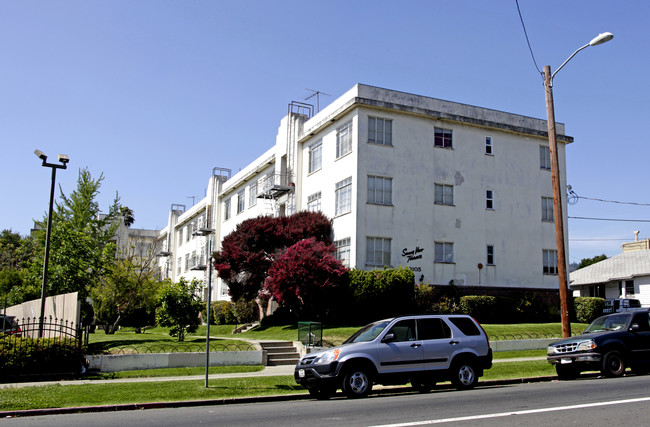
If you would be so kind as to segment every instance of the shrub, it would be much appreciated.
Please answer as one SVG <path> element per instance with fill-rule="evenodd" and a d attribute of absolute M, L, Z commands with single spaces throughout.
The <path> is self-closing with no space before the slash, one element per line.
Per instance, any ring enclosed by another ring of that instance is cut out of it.
<path fill-rule="evenodd" d="M 605 301 L 603 298 L 595 297 L 575 297 L 574 303 L 576 318 L 579 322 L 586 323 L 591 323 L 596 318 L 602 315 Z"/>
<path fill-rule="evenodd" d="M 352 269 L 349 274 L 350 282 L 351 304 L 347 311 L 348 315 L 346 321 L 368 321 L 383 317 L 388 317 L 407 313 L 413 310 L 415 298 L 414 273 L 406 267 L 397 267 L 399 268 L 368 271 Z"/>
<path fill-rule="evenodd" d="M 460 298 L 460 311 L 473 317 L 478 321 L 482 323 L 486 322 L 492 318 L 492 312 L 494 314 L 497 297 L 491 296 L 486 296 L 468 295 Z"/>
<path fill-rule="evenodd" d="M 0 377 L 11 375 L 28 375 L 70 373 L 80 373 L 81 362 L 76 340 L 55 338 L 50 339 L 12 338 L 0 339 Z"/>

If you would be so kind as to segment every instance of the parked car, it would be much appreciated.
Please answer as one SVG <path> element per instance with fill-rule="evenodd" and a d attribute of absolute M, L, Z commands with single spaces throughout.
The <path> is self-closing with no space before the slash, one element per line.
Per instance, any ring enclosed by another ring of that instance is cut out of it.
<path fill-rule="evenodd" d="M 600 371 L 604 376 L 615 377 L 623 375 L 628 367 L 634 372 L 641 374 L 650 372 L 650 309 L 639 309 L 635 311 L 616 313 L 600 317 L 594 320 L 581 335 L 554 342 L 549 345 L 547 351 L 547 361 L 554 365 L 559 379 L 574 379 L 584 371 Z"/>
<path fill-rule="evenodd" d="M 15 334 L 20 337 L 21 330 L 17 321 L 14 316 L 9 316 L 0 314 L 0 333 L 7 334 Z"/>
<path fill-rule="evenodd" d="M 418 390 L 424 392 L 431 390 L 437 382 L 450 380 L 459 389 L 473 388 L 484 371 L 492 367 L 492 352 L 485 331 L 474 319 L 466 315 L 420 315 L 398 317 L 377 321 L 363 327 L 340 346 L 304 355 L 296 366 L 294 376 L 297 383 L 307 388 L 312 396 L 321 399 L 332 397 L 339 388 L 350 398 L 366 397 L 371 391 L 374 384 L 396 385 L 409 383 Z"/>
<path fill-rule="evenodd" d="M 603 310 L 603 314 L 608 314 L 627 311 L 633 311 L 641 307 L 641 302 L 637 299 L 620 298 L 618 299 L 606 299 L 605 304 Z"/>

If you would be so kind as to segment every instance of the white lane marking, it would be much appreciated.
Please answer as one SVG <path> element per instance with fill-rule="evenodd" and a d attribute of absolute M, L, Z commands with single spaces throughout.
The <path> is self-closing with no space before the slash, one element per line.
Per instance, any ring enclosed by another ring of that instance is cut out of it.
<path fill-rule="evenodd" d="M 465 421 L 504 417 L 516 415 L 523 415 L 539 413 L 577 409 L 613 405 L 650 401 L 650 397 L 645 397 L 641 398 L 629 399 L 614 401 L 588 403 L 582 404 L 526 410 L 487 414 L 459 417 L 440 419 L 421 421 L 372 426 L 375 427 L 400 427 L 415 426 Z"/>

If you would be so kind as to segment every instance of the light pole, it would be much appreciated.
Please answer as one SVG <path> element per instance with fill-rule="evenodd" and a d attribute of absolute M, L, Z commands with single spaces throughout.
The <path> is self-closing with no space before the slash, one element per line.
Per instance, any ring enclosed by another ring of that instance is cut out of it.
<path fill-rule="evenodd" d="M 43 167 L 49 167 L 52 169 L 51 182 L 51 189 L 49 203 L 48 219 L 46 231 L 46 236 L 44 262 L 42 279 L 41 302 L 39 324 L 39 338 L 41 338 L 43 334 L 43 328 L 46 293 L 47 277 L 49 258 L 49 250 L 51 230 L 54 195 L 55 189 L 56 169 L 66 169 L 69 161 L 69 156 L 62 154 L 58 154 L 58 161 L 62 164 L 47 163 L 47 156 L 41 151 L 37 149 L 34 151 L 35 155 L 41 159 Z"/>
<path fill-rule="evenodd" d="M 554 76 L 580 51 L 590 46 L 595 46 L 607 42 L 613 38 L 613 34 L 608 32 L 600 34 L 585 45 L 576 50 L 552 75 L 550 66 L 546 65 L 543 70 L 546 101 L 548 131 L 553 193 L 555 234 L 556 240 L 560 306 L 563 338 L 571 337 L 568 303 L 568 286 L 566 270 L 566 262 L 563 217 L 562 204 L 562 191 L 560 181 L 555 122 L 554 106 L 552 88 Z"/>
<path fill-rule="evenodd" d="M 192 233 L 197 236 L 207 236 L 208 240 L 207 252 L 208 272 L 208 289 L 206 301 L 206 348 L 205 371 L 205 388 L 208 388 L 209 365 L 210 355 L 210 327 L 211 295 L 212 289 L 211 285 L 212 279 L 212 239 L 211 235 L 215 230 L 208 228 L 201 228 Z"/>

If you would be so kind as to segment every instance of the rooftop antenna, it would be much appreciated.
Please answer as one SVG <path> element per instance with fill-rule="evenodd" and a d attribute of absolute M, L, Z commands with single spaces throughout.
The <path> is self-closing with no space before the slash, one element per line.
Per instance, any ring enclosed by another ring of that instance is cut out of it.
<path fill-rule="evenodd" d="M 317 90 L 315 90 L 307 88 L 305 89 L 312 92 L 314 92 L 306 98 L 305 99 L 305 100 L 309 100 L 311 98 L 315 96 L 317 100 L 317 114 L 320 110 L 319 103 L 321 93 L 323 95 L 331 96 L 333 95 Z"/>
<path fill-rule="evenodd" d="M 192 200 L 192 206 L 194 206 L 195 202 L 195 196 L 188 196 L 185 198 L 191 198 Z"/>

